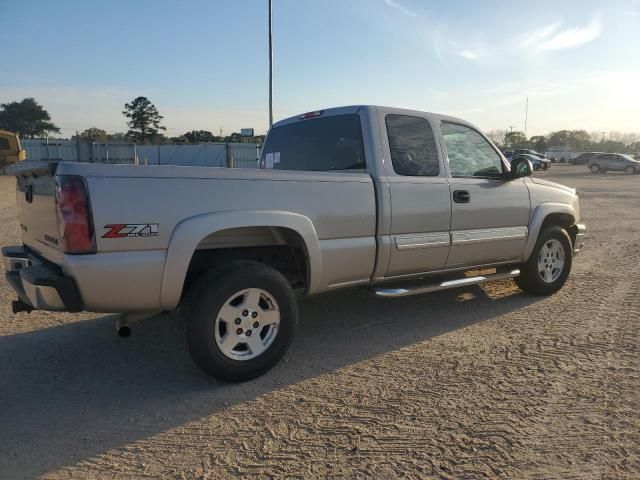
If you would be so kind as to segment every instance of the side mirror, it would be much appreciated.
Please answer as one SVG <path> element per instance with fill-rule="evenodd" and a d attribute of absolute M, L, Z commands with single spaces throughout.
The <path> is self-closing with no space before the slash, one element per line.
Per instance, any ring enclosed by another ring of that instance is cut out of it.
<path fill-rule="evenodd" d="M 531 162 L 527 159 L 523 157 L 519 157 L 512 160 L 511 165 L 510 175 L 510 179 L 515 179 L 519 178 L 528 177 L 532 175 L 533 171 L 533 167 Z"/>

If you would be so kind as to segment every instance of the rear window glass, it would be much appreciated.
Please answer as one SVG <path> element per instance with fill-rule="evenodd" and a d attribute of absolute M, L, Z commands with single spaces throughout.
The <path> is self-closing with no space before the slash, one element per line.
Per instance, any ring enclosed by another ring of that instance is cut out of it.
<path fill-rule="evenodd" d="M 301 121 L 273 128 L 269 134 L 262 152 L 260 164 L 261 168 L 285 170 L 320 171 L 366 171 L 366 165 L 360 119 L 359 114 L 346 114 Z"/>
<path fill-rule="evenodd" d="M 0 138 L 0 150 L 8 150 L 10 149 L 10 145 L 8 139 L 4 138 Z"/>
<path fill-rule="evenodd" d="M 439 176 L 439 159 L 433 131 L 427 120 L 419 117 L 400 115 L 386 115 L 386 121 L 390 152 L 393 168 L 398 175 L 409 176 Z"/>

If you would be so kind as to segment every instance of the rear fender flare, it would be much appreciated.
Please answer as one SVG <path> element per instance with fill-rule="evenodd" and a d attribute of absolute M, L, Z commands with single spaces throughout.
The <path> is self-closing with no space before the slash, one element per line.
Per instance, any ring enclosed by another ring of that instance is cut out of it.
<path fill-rule="evenodd" d="M 291 229 L 301 236 L 305 244 L 308 266 L 309 283 L 307 293 L 311 294 L 319 290 L 322 280 L 322 263 L 319 242 L 316 230 L 312 222 L 309 218 L 299 214 L 283 211 L 258 211 L 218 212 L 203 214 L 188 218 L 180 222 L 176 227 L 173 232 L 167 253 L 160 295 L 160 305 L 165 310 L 172 310 L 176 308 L 180 300 L 189 264 L 198 244 L 207 236 L 216 232 L 232 228 L 253 227 L 281 227 Z"/>

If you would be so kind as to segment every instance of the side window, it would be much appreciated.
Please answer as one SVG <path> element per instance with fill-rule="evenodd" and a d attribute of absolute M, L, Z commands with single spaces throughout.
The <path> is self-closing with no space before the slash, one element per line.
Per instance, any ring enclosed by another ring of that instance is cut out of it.
<path fill-rule="evenodd" d="M 446 122 L 442 122 L 442 131 L 449 161 L 450 174 L 455 177 L 501 177 L 503 173 L 503 166 L 501 158 L 488 142 L 476 131 L 468 127 Z"/>
<path fill-rule="evenodd" d="M 9 140 L 5 138 L 0 138 L 0 150 L 9 150 L 10 148 Z"/>
<path fill-rule="evenodd" d="M 438 154 L 433 130 L 426 119 L 418 117 L 402 115 L 386 115 L 386 122 L 391 158 L 394 171 L 399 175 L 408 176 L 438 176 L 440 171 Z"/>
<path fill-rule="evenodd" d="M 358 114 L 346 114 L 323 117 L 295 122 L 274 128 L 270 131 L 262 151 L 261 160 L 261 168 L 284 170 L 313 171 L 366 171 L 366 164 L 360 118 Z"/>

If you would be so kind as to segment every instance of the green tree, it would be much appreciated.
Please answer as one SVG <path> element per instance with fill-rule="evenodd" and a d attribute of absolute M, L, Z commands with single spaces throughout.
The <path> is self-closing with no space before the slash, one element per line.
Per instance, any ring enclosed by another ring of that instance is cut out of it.
<path fill-rule="evenodd" d="M 194 130 L 184 134 L 184 136 L 190 143 L 209 142 L 219 142 L 220 138 L 215 136 L 214 134 L 209 131 L 203 130 Z"/>
<path fill-rule="evenodd" d="M 166 130 L 166 127 L 160 125 L 161 120 L 165 117 L 160 115 L 157 109 L 146 97 L 141 96 L 136 98 L 131 102 L 126 104 L 122 113 L 129 119 L 127 123 L 129 127 L 127 134 L 133 141 L 143 143 L 157 136 L 160 130 Z"/>
<path fill-rule="evenodd" d="M 525 148 L 527 145 L 527 139 L 524 133 L 519 131 L 512 131 L 506 133 L 504 143 L 506 148 Z"/>
<path fill-rule="evenodd" d="M 108 140 L 113 141 L 125 142 L 130 140 L 127 136 L 127 134 L 121 132 L 117 132 L 119 133 L 108 134 Z"/>
<path fill-rule="evenodd" d="M 0 128 L 16 133 L 22 138 L 32 138 L 36 136 L 41 136 L 49 132 L 59 133 L 60 129 L 51 122 L 51 118 L 48 112 L 33 98 L 29 97 L 19 102 L 12 102 L 0 104 Z"/>
<path fill-rule="evenodd" d="M 532 136 L 529 140 L 529 144 L 532 149 L 538 152 L 542 153 L 547 150 L 548 146 L 547 138 L 544 136 Z"/>
<path fill-rule="evenodd" d="M 89 139 L 97 141 L 105 141 L 109 139 L 108 133 L 104 130 L 95 127 L 91 127 L 78 134 L 73 136 L 74 139 Z"/>
<path fill-rule="evenodd" d="M 589 133 L 584 130 L 563 130 L 551 133 L 548 137 L 548 144 L 554 146 L 567 146 L 576 151 L 589 151 L 593 146 Z"/>

